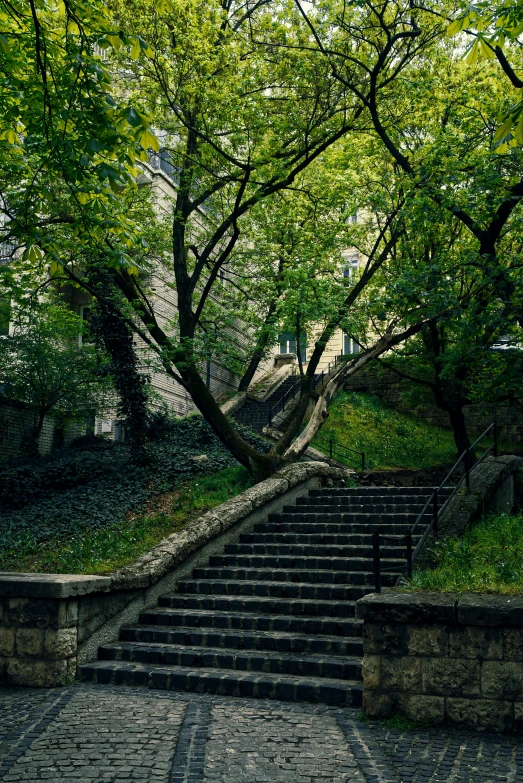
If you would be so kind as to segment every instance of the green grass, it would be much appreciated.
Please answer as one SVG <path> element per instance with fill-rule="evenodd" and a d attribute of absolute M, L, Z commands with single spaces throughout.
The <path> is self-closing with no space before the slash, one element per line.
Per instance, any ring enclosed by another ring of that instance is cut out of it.
<path fill-rule="evenodd" d="M 156 509 L 129 518 L 118 523 L 99 530 L 69 536 L 66 542 L 61 538 L 42 545 L 28 537 L 17 545 L 16 550 L 0 553 L 0 571 L 106 574 L 130 563 L 170 534 L 180 530 L 188 523 L 212 508 L 237 495 L 253 484 L 247 471 L 242 467 L 230 467 L 208 476 L 195 478 L 179 486 L 175 490 L 156 499 Z"/>
<path fill-rule="evenodd" d="M 445 539 L 435 545 L 433 552 L 435 562 L 433 568 L 414 573 L 410 588 L 419 590 L 457 592 L 490 592 L 510 594 L 523 593 L 523 516 L 496 515 L 485 518 L 462 536 Z"/>
<path fill-rule="evenodd" d="M 456 457 L 456 449 L 451 431 L 421 421 L 413 416 L 394 410 L 376 397 L 367 394 L 340 391 L 332 403 L 327 420 L 320 432 L 320 438 L 332 438 L 339 443 L 356 450 L 365 452 L 366 467 L 375 469 L 394 468 L 428 468 L 453 462 Z M 322 451 L 326 451 L 325 447 L 313 441 L 312 445 Z"/>

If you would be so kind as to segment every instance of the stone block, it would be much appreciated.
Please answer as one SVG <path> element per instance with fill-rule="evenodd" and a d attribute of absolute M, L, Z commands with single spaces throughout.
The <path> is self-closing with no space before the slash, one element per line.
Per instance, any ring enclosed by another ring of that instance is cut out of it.
<path fill-rule="evenodd" d="M 523 627 L 523 596 L 480 594 L 467 594 L 460 598 L 458 606 L 458 617 L 459 623 L 464 625 L 499 626 L 507 625 L 517 627 Z"/>
<path fill-rule="evenodd" d="M 32 628 L 54 628 L 63 627 L 66 622 L 66 601 L 57 599 L 44 599 L 19 597 L 9 599 L 6 625 L 11 627 Z"/>
<path fill-rule="evenodd" d="M 407 650 L 408 654 L 413 655 L 443 657 L 448 654 L 449 636 L 449 627 L 442 625 L 435 624 L 433 625 L 412 625 L 407 627 L 407 640 L 408 638 Z"/>
<path fill-rule="evenodd" d="M 15 629 L 11 628 L 0 628 L 0 656 L 5 657 L 9 657 L 13 655 L 14 651 Z"/>
<path fill-rule="evenodd" d="M 395 700 L 392 694 L 372 690 L 363 692 L 363 710 L 368 717 L 375 718 L 388 718 L 394 713 L 395 705 Z"/>
<path fill-rule="evenodd" d="M 289 482 L 284 478 L 276 477 L 267 479 L 246 490 L 241 496 L 241 501 L 250 501 L 254 510 L 264 505 L 270 501 L 286 492 L 289 488 Z"/>
<path fill-rule="evenodd" d="M 16 632 L 16 654 L 21 657 L 41 657 L 43 653 L 44 630 L 39 628 L 19 628 Z"/>
<path fill-rule="evenodd" d="M 444 723 L 445 717 L 445 701 L 444 697 L 440 696 L 396 694 L 397 711 L 414 722 L 433 725 L 438 725 Z"/>
<path fill-rule="evenodd" d="M 61 659 L 70 657 L 76 655 L 77 645 L 77 632 L 75 627 L 68 629 L 64 629 L 54 630 L 50 629 L 45 631 L 44 648 L 45 656 L 54 659 Z"/>
<path fill-rule="evenodd" d="M 72 657 L 67 660 L 67 681 L 72 682 L 76 678 L 77 674 L 77 657 Z"/>
<path fill-rule="evenodd" d="M 408 630 L 406 626 L 401 624 L 371 623 L 365 622 L 363 632 L 363 645 L 365 654 L 376 655 L 384 654 L 393 655 L 404 655 L 408 654 Z"/>
<path fill-rule="evenodd" d="M 68 600 L 66 607 L 66 627 L 76 627 L 78 620 L 78 614 L 79 602 L 76 600 Z"/>
<path fill-rule="evenodd" d="M 523 700 L 523 662 L 499 661 L 486 661 L 482 664 L 481 671 L 481 690 L 482 696 L 489 699 L 512 700 Z"/>
<path fill-rule="evenodd" d="M 27 597 L 40 599 L 47 598 L 64 598 L 109 590 L 111 586 L 111 577 L 71 574 L 39 574 L 0 572 L 0 596 Z"/>
<path fill-rule="evenodd" d="M 431 659 L 423 659 L 423 693 L 446 696 L 452 694 L 470 696 L 480 695 L 480 665 L 478 661 L 467 659 L 438 658 Z"/>
<path fill-rule="evenodd" d="M 374 593 L 366 596 L 358 601 L 356 605 L 356 615 L 367 622 L 400 623 L 414 624 L 423 623 L 427 624 L 440 622 L 452 624 L 456 622 L 456 614 L 457 596 L 450 593 Z"/>
<path fill-rule="evenodd" d="M 54 661 L 30 661 L 13 658 L 7 660 L 6 680 L 7 684 L 34 687 L 54 687 L 66 684 L 68 681 L 68 663 L 66 660 Z"/>
<path fill-rule="evenodd" d="M 512 701 L 496 701 L 485 699 L 472 699 L 449 697 L 446 700 L 446 720 L 449 725 L 481 731 L 497 732 L 512 731 L 514 727 L 514 713 Z"/>
<path fill-rule="evenodd" d="M 509 661 L 523 661 L 523 629 L 505 628 L 503 631 L 503 659 Z"/>
<path fill-rule="evenodd" d="M 399 692 L 406 691 L 416 693 L 421 693 L 422 679 L 422 659 L 405 656 L 381 656 L 381 668 L 380 672 L 381 686 L 382 690 L 399 691 Z"/>
<path fill-rule="evenodd" d="M 364 687 L 366 689 L 378 689 L 380 686 L 380 655 L 369 655 L 365 654 L 362 664 L 362 675 Z"/>
<path fill-rule="evenodd" d="M 501 660 L 503 656 L 503 635 L 501 629 L 489 627 L 469 626 L 463 626 L 450 629 L 449 644 L 449 653 L 450 657 L 465 659 L 466 658 L 476 658 L 481 660 L 488 659 L 497 659 Z"/>

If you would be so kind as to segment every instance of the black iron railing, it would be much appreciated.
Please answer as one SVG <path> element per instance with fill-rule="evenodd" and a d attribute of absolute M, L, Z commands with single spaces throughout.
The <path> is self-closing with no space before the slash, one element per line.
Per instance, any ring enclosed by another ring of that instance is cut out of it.
<path fill-rule="evenodd" d="M 314 444 L 318 444 L 321 450 L 328 452 L 330 459 L 337 459 L 342 461 L 346 461 L 353 464 L 363 471 L 365 468 L 365 456 L 364 452 L 357 451 L 341 444 L 331 438 L 327 438 L 322 436 L 316 436 L 313 441 Z"/>
<path fill-rule="evenodd" d="M 273 406 L 270 407 L 268 411 L 268 426 L 272 426 L 272 422 L 273 418 L 283 411 L 288 403 L 298 394 L 302 384 L 301 379 L 298 379 Z"/>
<path fill-rule="evenodd" d="M 497 424 L 495 420 L 460 456 L 446 476 L 440 486 L 435 489 L 429 497 L 411 529 L 405 537 L 405 550 L 406 564 L 392 569 L 388 569 L 389 572 L 402 572 L 406 571 L 408 578 L 412 577 L 413 564 L 420 553 L 428 537 L 431 533 L 437 538 L 439 530 L 439 520 L 453 498 L 464 482 L 469 491 L 471 472 L 492 452 L 494 456 L 498 456 L 498 437 Z M 381 592 L 381 557 L 380 553 L 381 539 L 387 537 L 381 529 L 373 533 L 373 567 L 376 592 Z M 475 458 L 475 449 L 489 434 L 492 438 L 492 442 L 479 458 Z M 413 538 L 419 526 L 430 514 L 430 521 L 413 550 Z M 464 469 L 464 473 L 455 484 L 447 484 L 461 465 Z M 440 505 L 440 500 L 443 493 L 446 500 Z M 450 494 L 444 491 L 451 488 Z"/>

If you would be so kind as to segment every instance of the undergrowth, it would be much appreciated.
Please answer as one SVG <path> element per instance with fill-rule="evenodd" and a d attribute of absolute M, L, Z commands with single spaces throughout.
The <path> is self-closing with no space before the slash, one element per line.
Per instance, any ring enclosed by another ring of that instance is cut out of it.
<path fill-rule="evenodd" d="M 183 528 L 187 523 L 251 486 L 252 480 L 244 467 L 228 467 L 212 475 L 195 478 L 180 485 L 176 490 L 159 498 L 161 508 L 152 508 L 136 515 L 129 514 L 127 519 L 92 531 L 78 531 L 66 536 L 51 537 L 44 545 L 29 534 L 21 537 L 15 547 L 7 548 L 0 552 L 0 570 L 61 573 L 78 573 L 101 574 L 108 573 L 131 562 L 167 536 Z"/>
<path fill-rule="evenodd" d="M 140 554 L 172 530 L 169 525 L 179 523 L 171 514 L 168 522 L 160 517 L 142 523 L 137 520 L 144 509 L 154 507 L 155 500 L 177 489 L 191 482 L 193 499 L 199 478 L 209 477 L 211 484 L 200 484 L 197 495 L 209 491 L 209 502 L 215 505 L 212 480 L 225 469 L 238 470 L 238 464 L 200 415 L 178 420 L 172 420 L 155 427 L 155 433 L 148 446 L 149 462 L 137 465 L 128 447 L 98 440 L 81 439 L 80 448 L 68 448 L 39 459 L 8 465 L 0 469 L 0 570 L 87 571 L 86 563 L 107 562 L 112 547 L 116 555 L 110 562 L 123 562 L 128 552 Z M 261 451 L 268 450 L 268 443 L 243 427 L 241 434 Z M 202 454 L 207 458 L 203 463 L 191 459 Z M 228 474 L 234 488 L 237 482 L 233 474 Z M 148 528 L 155 528 L 160 532 L 149 535 Z M 192 508 L 182 503 L 183 514 Z M 92 559 L 89 552 L 103 552 Z M 143 543 L 134 546 L 134 539 Z M 129 525 L 130 516 L 136 521 Z M 229 496 L 228 489 L 223 499 Z"/>
<path fill-rule="evenodd" d="M 523 515 L 497 515 L 487 517 L 479 522 L 471 529 L 459 537 L 449 537 L 436 543 L 431 552 L 434 567 L 415 572 L 410 585 L 411 589 L 462 593 L 471 592 L 523 593 Z"/>

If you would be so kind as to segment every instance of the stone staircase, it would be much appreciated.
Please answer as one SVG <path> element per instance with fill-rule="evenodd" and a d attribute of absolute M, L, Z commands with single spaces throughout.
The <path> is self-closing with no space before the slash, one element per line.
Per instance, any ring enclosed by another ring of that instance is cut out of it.
<path fill-rule="evenodd" d="M 361 704 L 362 623 L 355 619 L 355 601 L 373 590 L 372 532 L 379 528 L 382 534 L 382 585 L 393 585 L 405 560 L 405 538 L 433 488 L 368 487 L 314 490 L 277 514 L 269 514 L 267 521 L 255 524 L 252 532 L 242 533 L 238 543 L 225 545 L 224 554 L 211 556 L 207 567 L 194 569 L 192 578 L 177 582 L 178 593 L 159 597 L 158 607 L 142 612 L 138 626 L 121 628 L 120 641 L 100 647 L 98 661 L 80 666 L 80 676 L 95 682 L 146 686 L 162 689 L 357 706 Z"/>
<path fill-rule="evenodd" d="M 248 397 L 244 404 L 234 415 L 236 421 L 256 432 L 261 433 L 264 427 L 268 425 L 269 417 L 269 412 L 284 395 L 297 383 L 298 379 L 297 375 L 291 375 L 283 381 L 277 389 L 264 401 L 257 401 Z M 287 405 L 291 405 L 292 399 L 289 399 Z"/>

